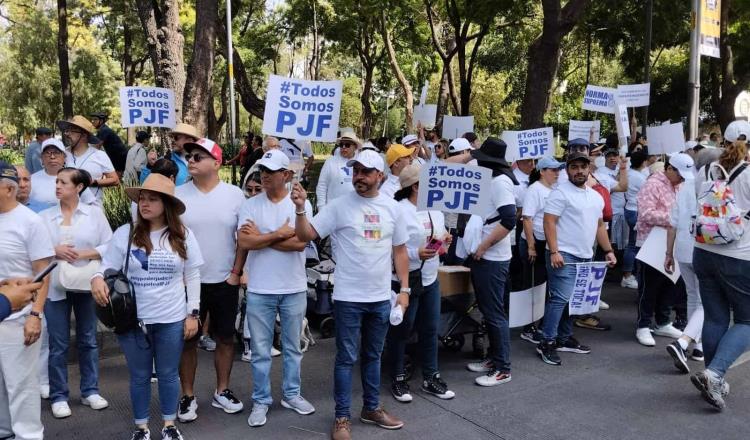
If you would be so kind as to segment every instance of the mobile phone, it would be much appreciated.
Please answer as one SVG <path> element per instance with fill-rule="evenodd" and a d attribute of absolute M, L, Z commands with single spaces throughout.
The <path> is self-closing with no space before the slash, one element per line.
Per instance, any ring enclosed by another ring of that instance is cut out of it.
<path fill-rule="evenodd" d="M 58 261 L 53 261 L 41 272 L 39 273 L 33 278 L 32 283 L 35 283 L 40 282 L 58 265 Z"/>
<path fill-rule="evenodd" d="M 435 238 L 432 238 L 428 243 L 426 246 L 426 249 L 437 251 L 442 247 L 443 241 Z"/>

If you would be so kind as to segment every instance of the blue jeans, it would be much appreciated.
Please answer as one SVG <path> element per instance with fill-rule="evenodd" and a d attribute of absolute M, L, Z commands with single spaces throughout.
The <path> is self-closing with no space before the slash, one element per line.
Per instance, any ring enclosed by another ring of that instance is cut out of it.
<path fill-rule="evenodd" d="M 70 326 L 71 310 L 75 313 L 76 321 L 76 342 L 80 372 L 80 389 L 81 397 L 87 397 L 94 394 L 99 394 L 98 381 L 98 350 L 96 337 L 97 319 L 94 300 L 90 293 L 76 293 L 66 292 L 66 299 L 55 301 L 46 301 L 45 306 L 45 313 L 47 322 L 49 339 L 49 368 L 50 402 L 54 403 L 69 400 L 67 359 L 70 340 Z"/>
<path fill-rule="evenodd" d="M 437 329 L 440 316 L 440 302 L 441 298 L 438 280 L 425 287 L 420 295 L 410 297 L 409 304 L 403 322 L 397 326 L 391 326 L 388 335 L 388 346 L 391 374 L 394 379 L 398 376 L 405 374 L 404 363 L 406 343 L 415 325 L 416 325 L 419 339 L 418 347 L 423 377 L 426 381 L 438 372 L 438 340 Z"/>
<path fill-rule="evenodd" d="M 300 337 L 307 304 L 307 292 L 301 292 L 290 294 L 259 294 L 248 292 L 246 314 L 251 336 L 250 341 L 252 353 L 251 361 L 253 380 L 253 391 L 252 398 L 254 402 L 266 405 L 271 405 L 273 401 L 271 394 L 270 372 L 272 363 L 271 356 L 271 350 L 277 313 L 280 317 L 281 331 L 281 340 L 283 359 L 283 368 L 282 387 L 284 401 L 300 395 L 301 381 L 300 377 L 302 354 L 300 343 Z"/>
<path fill-rule="evenodd" d="M 488 357 L 493 363 L 495 369 L 501 372 L 509 373 L 511 369 L 510 354 L 510 336 L 509 323 L 504 308 L 504 296 L 510 263 L 509 261 L 493 261 L 481 259 L 471 261 L 470 265 L 472 282 L 478 307 L 483 316 L 488 335 L 489 343 Z"/>
<path fill-rule="evenodd" d="M 723 377 L 737 358 L 743 354 L 750 347 L 750 261 L 740 260 L 695 248 L 693 258 L 693 266 L 699 281 L 699 288 L 705 315 L 702 333 L 702 340 L 705 358 L 705 366 Z M 729 326 L 732 312 L 734 325 Z"/>
<path fill-rule="evenodd" d="M 389 325 L 390 301 L 383 301 L 371 303 L 365 303 L 341 301 L 334 301 L 334 308 L 336 343 L 337 352 L 335 357 L 334 380 L 335 418 L 344 417 L 351 418 L 351 410 L 352 370 L 360 350 L 360 336 L 361 338 L 361 355 L 360 364 L 364 409 L 372 411 L 379 407 L 379 397 L 381 358 L 386 335 Z"/>
<path fill-rule="evenodd" d="M 625 209 L 625 218 L 629 228 L 628 243 L 624 253 L 622 272 L 634 273 L 636 265 L 635 267 L 636 256 L 639 248 L 636 247 L 637 232 L 635 228 L 637 221 L 637 211 L 632 211 Z"/>
<path fill-rule="evenodd" d="M 542 329 L 544 342 L 554 341 L 565 342 L 572 336 L 572 319 L 569 314 L 568 304 L 574 288 L 577 268 L 574 263 L 587 262 L 592 260 L 578 257 L 561 251 L 560 255 L 566 264 L 561 268 L 555 269 L 551 266 L 550 253 L 546 251 L 546 260 L 547 264 L 549 296 L 546 305 Z"/>
<path fill-rule="evenodd" d="M 134 421 L 136 425 L 148 423 L 151 397 L 151 376 L 154 365 L 158 382 L 160 406 L 163 420 L 171 421 L 176 419 L 180 387 L 178 370 L 183 348 L 184 320 L 173 323 L 145 325 L 149 334 L 150 343 L 140 328 L 118 336 L 119 343 L 125 355 L 130 377 L 130 393 L 134 416 Z"/>

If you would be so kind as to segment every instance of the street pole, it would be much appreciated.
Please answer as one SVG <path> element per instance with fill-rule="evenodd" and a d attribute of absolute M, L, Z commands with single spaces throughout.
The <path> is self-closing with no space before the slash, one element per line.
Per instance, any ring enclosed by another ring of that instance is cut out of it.
<path fill-rule="evenodd" d="M 646 0 L 646 31 L 644 40 L 644 83 L 650 83 L 650 67 L 651 62 L 650 57 L 652 37 L 653 7 L 653 0 Z M 648 105 L 642 109 L 642 126 L 641 130 L 642 136 L 646 136 L 648 121 Z M 634 132 L 631 136 L 634 140 L 636 136 Z"/>
<path fill-rule="evenodd" d="M 236 111 L 235 100 L 233 65 L 233 53 L 232 30 L 231 5 L 231 0 L 226 0 L 226 17 L 227 39 L 227 65 L 229 80 L 229 96 L 228 98 L 230 106 L 229 124 L 230 132 L 230 143 L 233 147 L 235 146 L 236 130 L 236 120 L 235 115 Z"/>
<path fill-rule="evenodd" d="M 688 140 L 696 140 L 698 136 L 699 120 L 700 86 L 700 29 L 701 25 L 700 0 L 692 0 L 692 15 L 691 13 L 692 25 L 690 47 L 689 77 L 688 94 Z"/>

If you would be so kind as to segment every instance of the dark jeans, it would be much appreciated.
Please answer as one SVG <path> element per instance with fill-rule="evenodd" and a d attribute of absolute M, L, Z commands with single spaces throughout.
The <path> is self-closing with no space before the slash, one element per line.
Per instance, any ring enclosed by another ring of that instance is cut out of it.
<path fill-rule="evenodd" d="M 535 244 L 536 258 L 533 264 L 528 260 L 528 241 L 522 237 L 519 242 L 519 255 L 524 264 L 524 278 L 529 287 L 539 285 L 547 281 L 547 274 L 545 257 L 546 251 L 546 241 L 542 240 L 535 240 Z"/>
<path fill-rule="evenodd" d="M 415 325 L 418 333 L 418 349 L 421 363 L 423 379 L 428 379 L 438 372 L 438 346 L 437 329 L 440 316 L 440 290 L 438 280 L 424 288 L 420 296 L 412 296 L 409 300 L 409 305 L 402 323 L 397 326 L 391 326 L 388 333 L 388 348 L 391 374 L 392 378 L 405 374 L 404 363 L 406 343 Z"/>
<path fill-rule="evenodd" d="M 335 418 L 343 417 L 351 418 L 352 369 L 360 351 L 360 338 L 361 340 L 361 355 L 360 364 L 364 409 L 373 410 L 379 407 L 379 397 L 381 358 L 386 335 L 389 325 L 390 301 L 383 301 L 371 303 L 365 303 L 341 301 L 334 301 L 334 308 L 336 343 L 336 350 L 334 373 Z"/>
<path fill-rule="evenodd" d="M 623 264 L 622 271 L 632 273 L 636 270 L 636 256 L 639 249 L 636 245 L 637 231 L 634 229 L 637 222 L 637 211 L 632 211 L 625 209 L 625 218 L 629 229 L 628 244 L 624 252 Z"/>
<path fill-rule="evenodd" d="M 705 316 L 702 332 L 702 338 L 706 367 L 723 377 L 734 361 L 750 347 L 750 261 L 724 256 L 696 248 L 693 257 L 693 266 L 699 281 L 700 293 L 703 304 Z M 734 325 L 730 326 L 730 315 L 733 315 Z"/>
<path fill-rule="evenodd" d="M 504 301 L 505 286 L 507 281 L 510 263 L 509 261 L 493 261 L 481 259 L 471 261 L 470 265 L 472 282 L 479 309 L 483 316 L 488 335 L 489 343 L 488 357 L 494 364 L 495 369 L 501 372 L 510 372 L 511 368 L 510 355 L 510 339 L 509 324 L 505 310 Z"/>
<path fill-rule="evenodd" d="M 645 328 L 650 327 L 654 318 L 658 327 L 671 323 L 671 311 L 680 288 L 684 290 L 684 282 L 681 277 L 676 286 L 673 282 L 663 274 L 650 266 L 646 264 L 638 263 L 638 328 Z"/>

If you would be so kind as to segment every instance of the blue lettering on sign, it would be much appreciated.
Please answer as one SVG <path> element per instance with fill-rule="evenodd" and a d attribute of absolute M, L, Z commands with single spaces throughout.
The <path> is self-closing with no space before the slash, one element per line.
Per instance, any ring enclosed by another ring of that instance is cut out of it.
<path fill-rule="evenodd" d="M 427 206 L 430 207 L 434 206 L 436 202 L 438 202 L 442 200 L 444 196 L 444 192 L 440 190 L 429 190 L 427 194 Z"/>
<path fill-rule="evenodd" d="M 169 118 L 169 110 L 160 110 L 150 109 L 144 114 L 143 110 L 135 108 L 137 109 L 130 109 L 128 112 L 128 116 L 130 124 L 134 124 L 138 121 L 141 121 L 146 124 L 153 124 L 157 123 L 163 125 Z"/>
<path fill-rule="evenodd" d="M 289 125 L 289 126 L 293 125 L 296 121 L 296 116 L 294 113 L 285 111 L 279 111 L 278 113 L 276 129 L 277 132 L 283 132 L 284 126 Z"/>
<path fill-rule="evenodd" d="M 597 294 L 598 295 L 587 296 L 585 301 L 589 303 L 593 306 L 597 304 L 599 300 L 599 295 Z"/>

